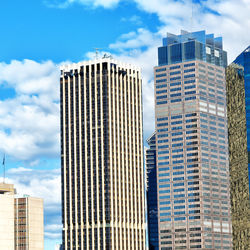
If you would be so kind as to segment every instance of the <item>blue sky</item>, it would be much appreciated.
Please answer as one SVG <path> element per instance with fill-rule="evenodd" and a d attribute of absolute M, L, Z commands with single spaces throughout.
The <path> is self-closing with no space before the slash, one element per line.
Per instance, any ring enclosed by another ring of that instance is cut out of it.
<path fill-rule="evenodd" d="M 109 52 L 117 59 L 137 64 L 142 68 L 143 78 L 144 126 L 144 137 L 147 138 L 153 131 L 154 124 L 153 99 L 153 68 L 157 62 L 157 47 L 161 45 L 161 38 L 169 32 L 178 34 L 182 28 L 191 31 L 204 29 L 218 36 L 222 35 L 224 40 L 224 49 L 228 51 L 229 62 L 233 60 L 250 42 L 249 32 L 250 28 L 250 0 L 221 0 L 193 1 L 193 7 L 190 1 L 160 0 L 25 0 L 1 0 L 0 5 L 1 39 L 0 44 L 0 156 L 6 152 L 7 182 L 15 184 L 18 192 L 44 198 L 45 210 L 45 250 L 53 250 L 56 243 L 61 243 L 60 194 L 60 169 L 59 120 L 59 64 L 79 61 L 91 58 L 95 55 L 94 47 L 102 48 L 102 53 Z"/>
<path fill-rule="evenodd" d="M 67 60 L 74 61 L 84 60 L 84 54 L 96 47 L 107 49 L 110 43 L 116 40 L 121 34 L 130 32 L 143 24 L 143 26 L 155 31 L 159 22 L 155 14 L 149 14 L 138 10 L 133 2 L 127 1 L 115 7 L 109 9 L 105 9 L 101 7 L 95 8 L 75 3 L 66 8 L 49 7 L 49 2 L 56 3 L 56 1 L 49 1 L 37 0 L 27 0 L 23 1 L 17 0 L 10 1 L 1 1 L 0 18 L 1 22 L 5 24 L 1 28 L 2 37 L 1 41 L 0 56 L 1 61 L 9 62 L 14 59 L 21 60 L 28 58 L 36 61 L 51 60 L 57 63 Z M 128 21 L 132 16 L 138 16 L 138 20 Z"/>

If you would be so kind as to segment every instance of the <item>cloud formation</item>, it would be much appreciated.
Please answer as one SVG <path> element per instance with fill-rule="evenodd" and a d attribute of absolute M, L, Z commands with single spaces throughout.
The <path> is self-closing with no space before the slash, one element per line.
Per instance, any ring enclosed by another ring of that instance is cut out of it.
<path fill-rule="evenodd" d="M 112 49 L 119 59 L 129 61 L 142 67 L 144 81 L 143 85 L 144 101 L 144 128 L 145 136 L 148 137 L 153 131 L 152 123 L 154 116 L 153 67 L 157 65 L 157 49 L 162 43 L 161 39 L 166 36 L 167 32 L 179 34 L 181 29 L 189 31 L 193 31 L 205 29 L 209 33 L 213 33 L 217 36 L 223 36 L 224 49 L 228 52 L 229 63 L 249 45 L 249 37 L 248 32 L 250 29 L 250 20 L 249 16 L 250 8 L 249 0 L 223 0 L 200 1 L 195 3 L 190 0 L 185 1 L 165 0 L 156 0 L 152 1 L 144 0 L 134 0 L 140 10 L 157 15 L 160 22 L 157 32 L 153 32 L 145 28 L 141 28 L 122 35 L 114 43 L 110 44 L 110 49 Z"/>
<path fill-rule="evenodd" d="M 0 152 L 5 152 L 6 154 L 19 160 L 34 160 L 41 157 L 54 157 L 59 155 L 59 68 L 51 61 L 40 63 L 29 60 L 23 61 L 13 61 L 9 64 L 4 63 L 0 63 L 0 87 L 3 83 L 6 86 L 15 90 L 16 94 L 14 98 L 0 101 Z"/>
<path fill-rule="evenodd" d="M 98 7 L 111 8 L 117 5 L 120 1 L 121 0 L 47 0 L 44 2 L 48 5 L 46 6 L 52 7 L 65 8 L 70 6 L 73 4 L 80 4 L 86 6 L 95 8 Z"/>

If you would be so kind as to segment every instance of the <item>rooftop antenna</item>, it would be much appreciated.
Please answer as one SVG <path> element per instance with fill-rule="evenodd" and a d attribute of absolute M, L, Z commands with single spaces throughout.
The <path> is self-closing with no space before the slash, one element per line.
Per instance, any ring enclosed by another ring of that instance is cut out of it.
<path fill-rule="evenodd" d="M 5 153 L 4 153 L 2 165 L 3 165 L 3 170 L 4 168 L 3 173 L 3 183 L 5 183 Z"/>
<path fill-rule="evenodd" d="M 93 48 L 97 51 L 95 52 L 96 56 L 95 55 L 96 58 L 95 59 L 97 60 L 99 56 L 99 50 L 100 52 L 101 48 Z"/>

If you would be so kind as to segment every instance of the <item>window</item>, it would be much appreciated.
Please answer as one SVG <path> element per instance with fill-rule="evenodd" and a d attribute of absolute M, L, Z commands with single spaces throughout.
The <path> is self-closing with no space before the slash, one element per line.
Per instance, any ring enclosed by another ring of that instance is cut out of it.
<path fill-rule="evenodd" d="M 156 78 L 160 77 L 164 77 L 168 75 L 165 73 L 162 74 L 158 74 L 157 73 Z"/>
<path fill-rule="evenodd" d="M 185 211 L 178 211 L 174 212 L 174 215 L 184 215 L 185 213 Z"/>
<path fill-rule="evenodd" d="M 190 86 L 185 86 L 185 91 L 187 89 L 191 89 L 196 88 L 196 85 L 188 85 Z"/>
<path fill-rule="evenodd" d="M 171 125 L 182 124 L 183 123 L 181 119 L 180 121 L 175 121 L 171 122 Z"/>
<path fill-rule="evenodd" d="M 174 204 L 183 203 L 185 203 L 185 200 L 174 200 Z"/>
<path fill-rule="evenodd" d="M 167 104 L 167 101 L 160 101 L 162 102 L 157 102 L 157 105 Z"/>
<path fill-rule="evenodd" d="M 156 95 L 157 94 L 167 93 L 167 90 L 159 90 L 161 91 L 156 91 Z"/>
<path fill-rule="evenodd" d="M 172 142 L 181 141 L 184 139 L 181 137 L 179 138 L 172 138 Z"/>
<path fill-rule="evenodd" d="M 166 151 L 162 151 L 158 152 L 158 155 L 164 154 L 168 154 L 169 152 L 167 149 Z"/>
<path fill-rule="evenodd" d="M 160 134 L 159 136 L 158 134 L 158 138 L 168 137 L 168 134 Z"/>
<path fill-rule="evenodd" d="M 184 186 L 184 183 L 180 182 L 182 183 L 174 183 L 173 185 L 174 187 L 179 186 Z"/>
<path fill-rule="evenodd" d="M 187 63 L 189 64 L 184 64 L 184 68 L 188 67 L 195 66 L 195 63 Z"/>
<path fill-rule="evenodd" d="M 158 85 L 157 84 L 156 89 L 164 88 L 167 87 L 167 84 L 162 84 L 164 85 Z"/>
<path fill-rule="evenodd" d="M 161 132 L 167 132 L 168 130 L 168 128 L 163 128 L 165 129 L 159 129 L 156 131 Z"/>
<path fill-rule="evenodd" d="M 184 84 L 195 83 L 195 80 L 186 80 L 188 81 L 184 81 Z"/>
<path fill-rule="evenodd" d="M 176 97 L 181 96 L 181 93 L 174 93 L 176 94 L 171 94 L 170 97 L 173 98 L 171 97 Z"/>
<path fill-rule="evenodd" d="M 156 121 L 164 121 L 168 120 L 168 117 L 161 117 L 156 119 L 158 120 Z"/>
<path fill-rule="evenodd" d="M 187 91 L 189 92 L 185 92 L 185 96 L 186 95 L 196 94 L 196 91 Z"/>
<path fill-rule="evenodd" d="M 195 77 L 195 74 L 190 74 L 188 75 L 184 75 L 185 80 L 187 78 Z"/>
<path fill-rule="evenodd" d="M 160 207 L 160 210 L 171 210 L 171 207 Z"/>
<path fill-rule="evenodd" d="M 175 72 L 170 72 L 170 76 L 174 75 L 181 74 L 181 71 L 173 71 Z"/>
<path fill-rule="evenodd" d="M 173 131 L 172 136 L 176 136 L 183 135 L 183 132 L 174 132 Z"/>
<path fill-rule="evenodd" d="M 174 209 L 185 209 L 185 205 L 180 205 L 178 206 L 174 206 Z"/>
<path fill-rule="evenodd" d="M 170 78 L 170 81 L 179 80 L 181 80 L 181 76 L 177 76 L 179 77 L 174 77 Z"/>
<path fill-rule="evenodd" d="M 169 167 L 164 168 L 160 168 L 159 166 L 159 171 L 168 171 L 169 169 Z"/>
<path fill-rule="evenodd" d="M 181 99 L 173 99 L 175 100 L 171 100 L 171 103 L 181 102 Z"/>
<path fill-rule="evenodd" d="M 180 65 L 175 65 L 177 66 L 172 66 L 169 68 L 170 70 L 179 69 L 180 67 Z"/>
<path fill-rule="evenodd" d="M 164 140 L 158 140 L 159 145 L 161 143 L 166 143 L 170 140 L 166 139 Z"/>
<path fill-rule="evenodd" d="M 156 80 L 156 83 L 160 83 L 167 82 L 167 79 L 160 79 Z"/>
<path fill-rule="evenodd" d="M 184 70 L 184 73 L 194 72 L 195 70 L 195 68 L 190 68 L 192 69 L 188 69 Z M 184 67 L 185 67 L 185 66 L 184 65 Z"/>
<path fill-rule="evenodd" d="M 186 217 L 177 217 L 173 219 L 176 221 L 186 220 Z"/>
<path fill-rule="evenodd" d="M 157 126 L 159 127 L 164 126 L 168 126 L 168 123 L 158 123 Z"/>
<path fill-rule="evenodd" d="M 174 149 L 173 148 L 172 153 L 183 152 L 183 148 L 179 149 Z"/>
<path fill-rule="evenodd" d="M 177 87 L 179 88 L 174 88 L 170 89 L 170 92 L 179 91 L 181 90 L 181 87 Z"/>
<path fill-rule="evenodd" d="M 173 82 L 175 83 L 170 83 L 170 85 L 171 87 L 181 85 L 181 82 Z"/>
<path fill-rule="evenodd" d="M 196 99 L 196 96 L 193 96 L 189 97 L 185 97 L 185 101 L 194 100 Z"/>
<path fill-rule="evenodd" d="M 161 96 L 157 96 L 156 98 L 157 100 L 167 98 L 167 95 L 163 95 Z"/>
<path fill-rule="evenodd" d="M 175 143 L 177 144 L 172 144 L 172 148 L 175 147 L 182 147 L 183 145 L 183 143 Z"/>
<path fill-rule="evenodd" d="M 157 72 L 159 72 L 166 71 L 166 67 L 162 68 L 161 68 L 154 70 Z"/>

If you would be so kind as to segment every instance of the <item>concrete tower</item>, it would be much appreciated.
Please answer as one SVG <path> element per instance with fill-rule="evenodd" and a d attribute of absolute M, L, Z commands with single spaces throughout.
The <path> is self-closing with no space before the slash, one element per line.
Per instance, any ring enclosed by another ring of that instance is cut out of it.
<path fill-rule="evenodd" d="M 145 249 L 145 223 L 143 149 L 141 79 L 140 70 L 133 66 L 118 62 L 110 58 L 104 58 L 99 60 L 89 61 L 61 67 L 61 131 L 62 195 L 63 219 L 63 249 Z"/>

